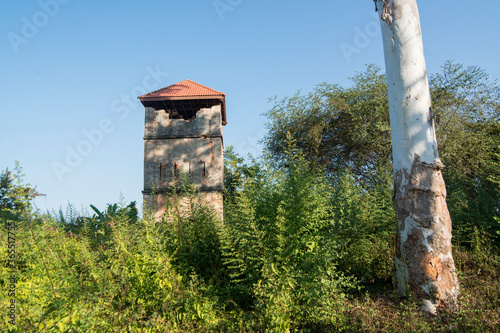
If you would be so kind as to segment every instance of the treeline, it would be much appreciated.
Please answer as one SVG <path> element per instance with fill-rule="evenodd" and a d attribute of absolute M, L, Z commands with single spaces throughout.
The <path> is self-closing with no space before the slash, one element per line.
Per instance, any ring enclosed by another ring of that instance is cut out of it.
<path fill-rule="evenodd" d="M 422 313 L 412 299 L 399 298 L 392 289 L 394 242 L 390 132 L 385 79 L 373 65 L 353 76 L 353 87 L 323 84 L 310 93 L 277 100 L 269 113 L 269 133 L 265 141 L 266 150 L 261 158 L 242 159 L 228 146 L 225 155 L 224 223 L 201 200 L 187 178 L 180 185 L 190 202 L 183 210 L 176 203 L 182 197 L 171 196 L 168 212 L 161 221 L 155 221 L 146 210 L 139 219 L 135 203 L 111 204 L 102 212 L 93 207 L 93 216 L 77 214 L 70 206 L 68 212 L 42 214 L 32 210 L 30 203 L 36 191 L 23 183 L 20 168 L 0 174 L 1 244 L 7 244 L 6 224 L 16 223 L 16 326 L 0 321 L 0 330 L 8 332 L 326 332 L 348 331 L 399 332 L 500 331 L 499 271 L 500 267 L 499 238 L 500 178 L 499 133 L 500 127 L 499 88 L 481 69 L 446 63 L 442 72 L 431 77 L 437 130 L 448 189 L 448 201 L 454 225 L 454 253 L 461 283 L 461 309 L 456 314 L 440 313 L 435 317 Z M 10 300 L 6 287 L 11 285 L 7 246 L 1 246 L 0 307 L 7 310 Z"/>
<path fill-rule="evenodd" d="M 336 183 L 337 175 L 347 171 L 352 174 L 358 185 L 367 191 L 384 185 L 387 191 L 391 191 L 391 185 L 383 182 L 392 176 L 392 158 L 389 113 L 385 75 L 379 73 L 379 68 L 370 64 L 364 72 L 356 73 L 351 79 L 354 85 L 347 87 L 325 83 L 320 84 L 311 93 L 276 99 L 274 107 L 267 112 L 269 133 L 264 142 L 274 162 L 282 166 L 286 152 L 285 138 L 289 132 L 296 140 L 297 147 L 301 149 L 307 161 L 325 172 L 330 182 Z M 445 166 L 443 172 L 448 194 L 447 200 L 453 222 L 455 242 L 471 243 L 475 232 L 485 232 L 497 242 L 500 230 L 500 224 L 494 219 L 500 208 L 498 186 L 489 178 L 498 173 L 498 155 L 500 147 L 500 87 L 496 80 L 491 80 L 485 71 L 475 66 L 468 67 L 449 61 L 443 65 L 441 72 L 430 76 L 429 80 L 433 106 L 431 112 L 436 128 L 440 157 Z"/>

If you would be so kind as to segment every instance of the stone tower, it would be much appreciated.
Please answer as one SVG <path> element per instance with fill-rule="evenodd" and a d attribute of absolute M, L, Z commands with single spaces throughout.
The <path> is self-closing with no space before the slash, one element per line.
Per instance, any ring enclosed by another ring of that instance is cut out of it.
<path fill-rule="evenodd" d="M 165 194 L 171 193 L 182 172 L 189 173 L 194 185 L 199 191 L 205 202 L 211 203 L 222 218 L 223 201 L 222 197 L 223 183 L 223 137 L 222 126 L 226 125 L 225 94 L 190 80 L 185 80 L 178 83 L 138 97 L 145 108 L 144 161 L 144 186 L 143 195 L 146 206 L 153 211 L 154 215 L 158 218 L 162 216 L 165 210 L 166 198 Z"/>

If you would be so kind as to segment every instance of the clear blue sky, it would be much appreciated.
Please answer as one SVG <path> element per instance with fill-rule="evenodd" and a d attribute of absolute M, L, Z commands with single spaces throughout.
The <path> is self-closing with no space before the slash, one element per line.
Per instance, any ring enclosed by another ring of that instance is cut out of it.
<path fill-rule="evenodd" d="M 15 160 L 19 160 L 26 174 L 26 180 L 48 196 L 35 200 L 41 210 L 64 207 L 70 202 L 79 209 L 93 204 L 102 210 L 106 203 L 117 202 L 121 191 L 127 200 L 142 203 L 144 110 L 136 96 L 187 79 L 193 80 L 226 93 L 228 125 L 224 129 L 225 146 L 232 144 L 241 155 L 260 154 L 261 148 L 257 143 L 264 133 L 266 120 L 261 114 L 270 108 L 268 97 L 291 95 L 300 89 L 305 93 L 321 82 L 349 84 L 348 77 L 364 69 L 364 64 L 375 63 L 384 70 L 381 36 L 374 15 L 374 5 L 372 0 L 337 1 L 333 0 L 297 1 L 203 0 L 123 1 L 68 0 L 4 1 L 0 15 L 0 92 L 0 169 L 12 168 Z M 494 78 L 500 78 L 499 58 L 500 4 L 497 0 L 469 1 L 419 1 L 419 6 L 428 70 L 433 74 L 447 60 L 452 59 L 465 65 L 479 65 Z"/>

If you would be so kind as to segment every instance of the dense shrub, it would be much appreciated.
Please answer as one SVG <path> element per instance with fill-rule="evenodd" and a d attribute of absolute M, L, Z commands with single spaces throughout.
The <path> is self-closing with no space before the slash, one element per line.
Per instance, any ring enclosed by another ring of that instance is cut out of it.
<path fill-rule="evenodd" d="M 416 303 L 395 296 L 390 281 L 393 268 L 393 216 L 390 187 L 391 180 L 385 169 L 377 170 L 378 183 L 370 188 L 361 188 L 354 175 L 345 169 L 334 182 L 323 176 L 321 170 L 308 163 L 289 137 L 286 163 L 281 168 L 264 161 L 252 161 L 247 165 L 235 154 L 228 156 L 233 162 L 232 194 L 226 193 L 225 216 L 223 225 L 215 212 L 204 204 L 191 186 L 167 200 L 171 205 L 163 219 L 156 221 L 145 212 L 139 220 L 131 205 L 113 204 L 91 216 L 83 216 L 69 209 L 69 213 L 53 215 L 27 212 L 17 216 L 16 231 L 3 228 L 0 234 L 0 243 L 7 244 L 8 231 L 14 232 L 16 239 L 16 288 L 17 326 L 11 326 L 6 319 L 0 322 L 0 331 L 11 332 L 285 332 L 379 331 L 396 332 L 498 331 L 500 320 L 498 289 L 499 254 L 490 233 L 476 226 L 469 249 L 455 247 L 454 252 L 462 285 L 461 310 L 454 314 L 441 313 L 433 318 L 421 313 Z M 8 294 L 12 273 L 8 263 L 7 246 L 0 248 L 0 307 L 7 309 L 11 298 Z M 492 183 L 497 182 L 497 174 L 492 174 Z M 3 218 L 3 226 L 11 221 Z M 177 205 L 182 198 L 184 205 Z"/>
<path fill-rule="evenodd" d="M 387 177 L 376 187 L 367 192 L 357 186 L 354 177 L 346 171 L 333 185 L 323 176 L 322 171 L 306 161 L 301 151 L 295 147 L 294 141 L 289 135 L 283 168 L 267 162 L 255 162 L 250 166 L 242 164 L 242 159 L 232 153 L 227 164 L 232 166 L 233 175 L 246 174 L 246 177 L 232 177 L 238 184 L 228 184 L 231 190 L 226 201 L 225 221 L 223 227 L 224 261 L 228 269 L 234 299 L 241 308 L 259 310 L 267 330 L 284 331 L 310 327 L 336 329 L 343 326 L 346 319 L 343 314 L 346 294 L 360 288 L 358 281 L 386 281 L 392 277 L 393 217 L 390 190 L 391 183 Z"/>
<path fill-rule="evenodd" d="M 119 327 L 132 331 L 152 332 L 154 326 L 183 331 L 196 329 L 208 331 L 219 323 L 215 305 L 216 299 L 203 291 L 207 288 L 194 276 L 181 275 L 173 264 L 173 254 L 165 250 L 164 238 L 158 236 L 163 225 L 147 217 L 134 224 L 130 223 L 127 216 L 120 214 L 105 221 L 109 230 L 109 238 L 97 244 L 94 240 L 95 232 L 84 232 L 89 226 L 82 228 L 80 235 L 65 231 L 65 226 L 44 216 L 21 222 L 16 232 L 18 243 L 17 249 L 19 282 L 17 286 L 18 330 L 23 332 L 32 331 L 57 331 L 84 332 L 120 331 Z M 11 272 L 2 264 L 1 281 L 4 286 Z M 6 309 L 9 300 L 2 287 L 1 306 Z M 2 322 L 2 331 L 8 331 L 6 323 Z M 4 233 L 2 233 L 2 243 L 6 242 Z"/>

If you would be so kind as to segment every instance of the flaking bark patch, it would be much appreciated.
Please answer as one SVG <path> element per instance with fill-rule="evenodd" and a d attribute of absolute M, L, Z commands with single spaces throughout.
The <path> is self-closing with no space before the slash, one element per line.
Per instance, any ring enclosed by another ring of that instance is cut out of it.
<path fill-rule="evenodd" d="M 378 1 L 380 1 L 384 3 L 384 6 L 381 15 L 381 20 L 385 21 L 386 23 L 390 25 L 392 23 L 393 19 L 392 8 L 393 10 L 393 4 L 390 4 L 388 0 L 374 0 L 375 6 L 375 11 L 378 11 L 377 2 Z"/>
<path fill-rule="evenodd" d="M 403 11 L 402 10 L 404 6 L 409 5 L 411 6 L 411 10 L 415 13 L 418 13 L 418 9 L 414 1 L 406 0 L 400 0 L 395 2 L 399 2 L 397 6 L 393 5 L 395 1 L 385 0 L 374 0 L 375 6 L 376 11 L 378 11 L 377 2 L 380 1 L 384 4 L 381 15 L 381 20 L 385 21 L 389 26 L 395 20 L 401 19 L 403 15 Z"/>
<path fill-rule="evenodd" d="M 451 238 L 451 220 L 446 203 L 446 190 L 441 170 L 444 166 L 437 158 L 433 164 L 422 163 L 416 154 L 410 173 L 405 170 L 398 170 L 395 175 L 394 191 L 394 204 L 397 220 L 396 259 L 396 270 L 405 272 L 405 278 L 397 282 L 400 293 L 409 289 L 418 299 L 434 306 L 444 306 L 450 309 L 455 309 L 457 305 L 458 285 L 452 253 Z"/>

